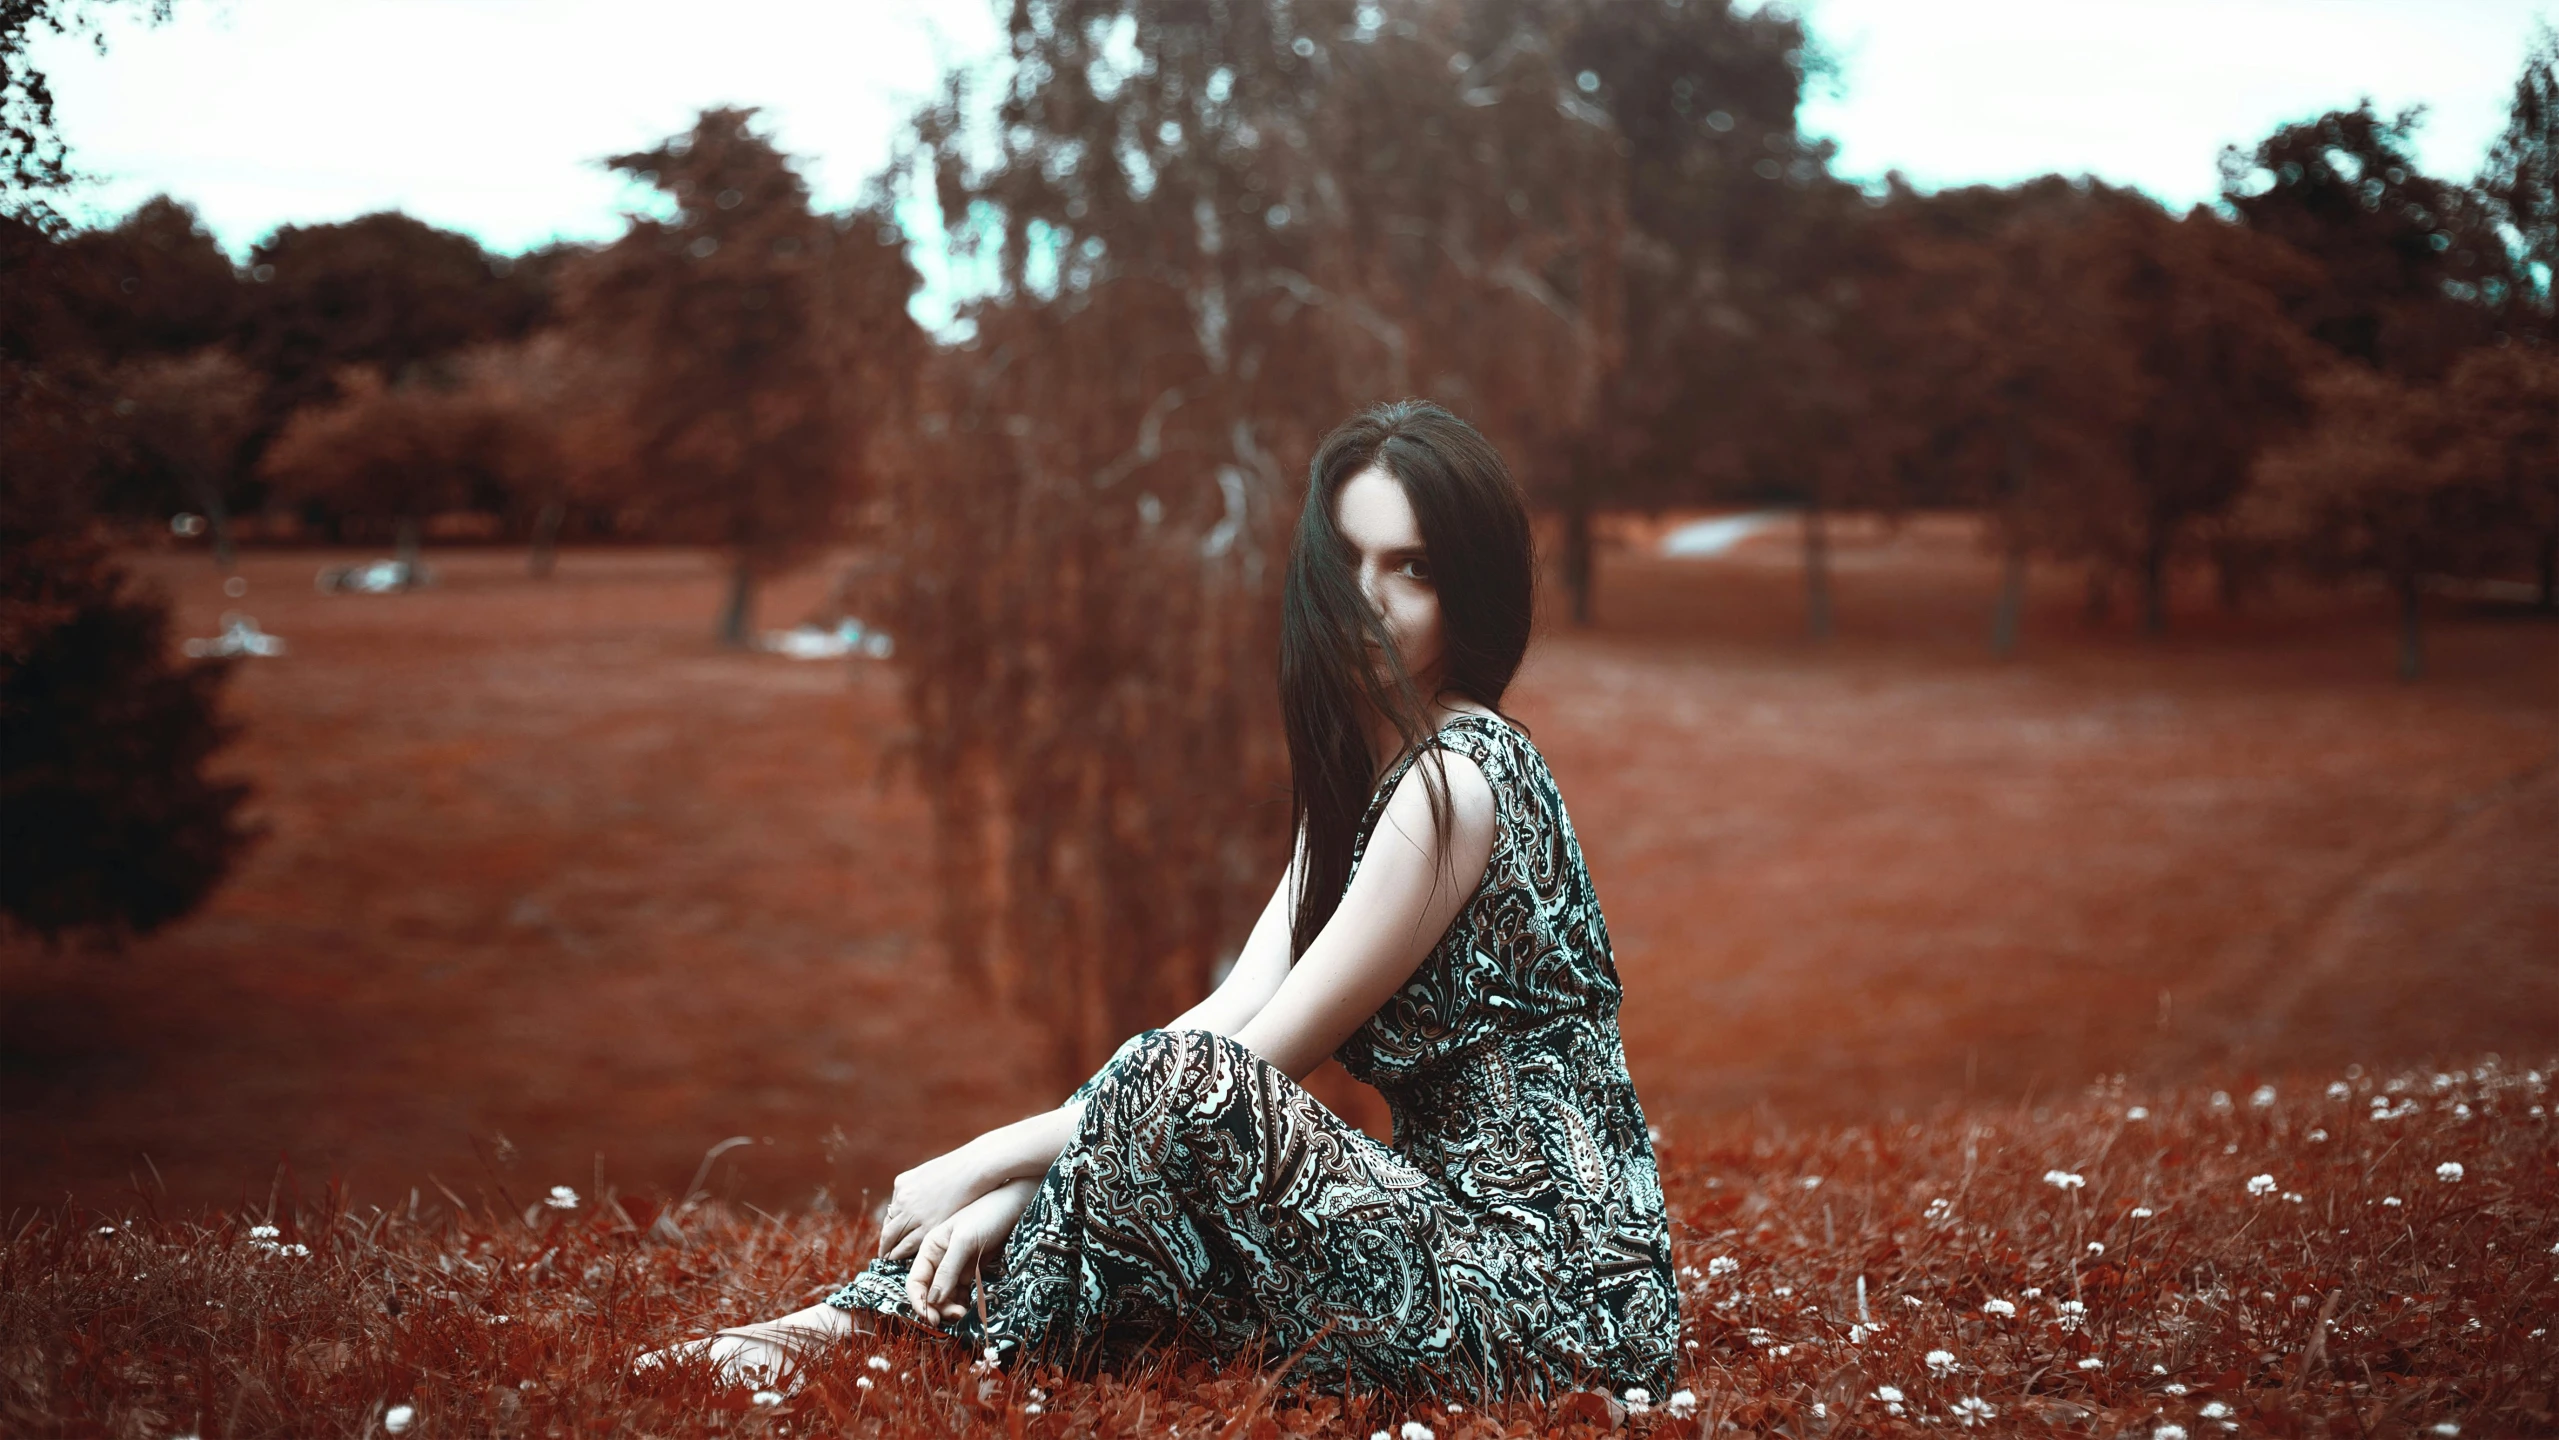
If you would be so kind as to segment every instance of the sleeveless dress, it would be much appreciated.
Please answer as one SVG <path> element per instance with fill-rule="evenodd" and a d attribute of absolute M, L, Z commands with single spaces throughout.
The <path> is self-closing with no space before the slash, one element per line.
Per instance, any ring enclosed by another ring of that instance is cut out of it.
<path fill-rule="evenodd" d="M 1593 1386 L 1671 1390 L 1681 1320 L 1657 1165 L 1616 1022 L 1621 995 L 1605 924 L 1563 803 L 1540 753 L 1503 720 L 1462 713 L 1388 770 L 1358 827 L 1354 870 L 1395 784 L 1432 747 L 1472 757 L 1495 796 L 1498 833 L 1481 886 L 1409 980 L 1334 1055 L 1389 1102 L 1395 1143 L 1389 1148 L 1328 1110 L 1280 1070 L 1230 1038 L 1195 1029 L 1151 1029 L 1130 1039 L 1072 1097 L 1086 1102 L 1076 1136 L 1047 1172 L 1000 1254 L 980 1263 L 984 1308 L 940 1328 L 1001 1362 L 1123 1360 L 1143 1345 L 1184 1342 L 1218 1360 L 1255 1354 L 1271 1364 L 1304 1347 L 1290 1381 L 1490 1400 Z M 875 1260 L 828 1301 L 917 1321 L 905 1302 L 906 1261 Z"/>

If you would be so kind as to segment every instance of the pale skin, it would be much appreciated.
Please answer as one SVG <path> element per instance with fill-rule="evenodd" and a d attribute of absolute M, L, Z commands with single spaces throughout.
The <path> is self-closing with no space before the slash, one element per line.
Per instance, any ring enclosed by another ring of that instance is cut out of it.
<path fill-rule="evenodd" d="M 1300 1082 L 1406 983 L 1480 884 L 1496 837 L 1495 806 L 1488 782 L 1471 758 L 1444 755 L 1453 824 L 1439 835 L 1419 766 L 1400 779 L 1337 911 L 1293 966 L 1289 942 L 1292 865 L 1270 895 L 1235 962 L 1214 992 L 1164 1027 L 1226 1035 Z M 883 1214 L 880 1255 L 911 1260 L 906 1299 L 924 1324 L 965 1314 L 981 1257 L 1001 1248 L 1052 1163 L 1077 1134 L 1082 1105 L 1064 1105 L 993 1130 L 897 1175 Z M 1471 700 L 1445 692 L 1445 631 L 1419 527 L 1399 482 L 1373 466 L 1346 481 L 1335 503 L 1335 523 L 1355 563 L 1358 581 L 1422 694 L 1434 697 L 1428 722 L 1435 727 L 1460 713 L 1492 713 Z M 822 1304 L 703 1342 L 722 1365 L 772 1366 L 788 1342 L 821 1342 L 877 1328 L 877 1317 Z M 1390 721 L 1373 713 L 1366 717 L 1380 780 L 1403 743 Z"/>

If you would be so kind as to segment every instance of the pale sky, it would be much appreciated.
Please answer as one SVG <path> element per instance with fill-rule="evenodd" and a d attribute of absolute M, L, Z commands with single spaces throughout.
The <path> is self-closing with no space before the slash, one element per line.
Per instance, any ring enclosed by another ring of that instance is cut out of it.
<path fill-rule="evenodd" d="M 102 179 L 71 197 L 74 219 L 107 220 L 162 190 L 192 203 L 235 256 L 280 223 L 336 220 L 391 206 L 513 252 L 556 238 L 607 238 L 638 199 L 594 162 L 684 129 L 700 107 L 754 104 L 783 147 L 801 157 L 822 206 L 852 201 L 946 66 L 989 54 L 999 38 L 993 5 L 969 0 L 727 0 L 715 7 L 661 0 L 178 0 L 173 22 L 154 29 L 115 19 L 103 59 L 77 44 L 40 42 L 74 164 Z M 2500 125 L 2536 14 L 2559 11 L 2552 0 L 1807 0 L 1813 33 L 1843 61 L 1839 93 L 1811 97 L 1804 125 L 1839 141 L 1841 173 L 1869 181 L 1896 167 L 1924 188 L 2079 172 L 2139 187 L 2181 208 L 2216 194 L 2219 148 L 2368 95 L 2386 110 L 2428 105 L 2418 156 L 2435 173 L 2469 177 Z"/>

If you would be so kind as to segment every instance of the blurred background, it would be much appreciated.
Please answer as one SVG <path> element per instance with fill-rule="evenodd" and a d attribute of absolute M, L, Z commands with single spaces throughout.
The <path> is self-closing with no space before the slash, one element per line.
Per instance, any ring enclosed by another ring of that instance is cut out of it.
<path fill-rule="evenodd" d="M 1178 1014 L 1227 964 L 1285 858 L 1286 778 L 1274 693 L 1279 567 L 1314 439 L 1360 404 L 1418 393 L 1475 419 L 1531 488 L 1545 565 L 1539 639 L 1511 697 L 1570 801 L 1625 977 L 1628 1055 L 1651 1118 L 1875 1119 L 2136 1082 L 2481 1055 L 2539 1062 L 2559 1047 L 2559 39 L 2527 5 L 2495 3 L 1728 4 L 1728 0 L 1051 0 L 982 6 L 4 0 L 0 49 L 0 1203 L 226 1202 L 340 1181 L 379 1204 L 413 1188 L 708 1187 L 764 1206 L 851 1203 L 914 1161 L 1055 1100 L 1128 1034 Z M 1329 1065 L 1317 1093 L 1382 1134 L 1383 1104 Z"/>

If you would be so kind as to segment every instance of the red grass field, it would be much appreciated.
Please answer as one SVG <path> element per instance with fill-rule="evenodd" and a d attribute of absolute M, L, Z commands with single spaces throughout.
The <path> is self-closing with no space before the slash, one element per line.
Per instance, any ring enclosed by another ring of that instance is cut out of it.
<path fill-rule="evenodd" d="M 1701 1413 L 1764 1429 L 1893 1383 L 1946 1425 L 1958 1386 L 1925 1378 L 1920 1310 L 1876 1344 L 1773 1359 L 1722 1319 L 1786 1334 L 1789 1298 L 1841 1318 L 1845 1282 L 1922 1298 L 1931 1341 L 1984 1368 L 1958 1374 L 2012 1425 L 2143 1425 L 2170 1382 L 2137 1370 L 2036 1369 L 2081 1340 L 2021 1301 L 2015 1326 L 1949 1304 L 1952 1288 L 2069 1284 L 2056 1226 L 2072 1214 L 2122 1276 L 2130 1204 L 2159 1209 L 2165 1253 L 2086 1304 L 2231 1405 L 2252 1428 L 2426 1425 L 2476 1409 L 2495 1433 L 2547 1430 L 2549 1351 L 2497 1327 L 2550 1301 L 2554 1145 L 2511 1081 L 2559 1049 L 2559 623 L 2442 601 L 2425 682 L 2394 682 L 2386 607 L 2373 598 L 2278 595 L 2235 617 L 2186 595 L 2164 640 L 2082 620 L 2075 577 L 2047 577 L 2014 662 L 1985 654 L 1991 572 L 1957 521 L 1843 537 L 1836 640 L 1799 639 L 1799 578 L 1780 536 L 1708 562 L 1610 556 L 1592 630 L 1550 624 L 1512 696 L 1572 805 L 1626 977 L 1629 1060 L 1672 1167 L 1684 1254 L 1742 1257 L 1754 1320 L 1698 1304 Z M 689 551 L 573 552 L 547 583 L 502 551 L 437 554 L 443 584 L 399 597 L 317 595 L 318 553 L 252 553 L 236 602 L 201 557 L 139 556 L 199 636 L 236 606 L 291 643 L 287 657 L 243 662 L 231 693 L 268 838 L 206 912 L 120 956 L 0 951 L 0 1197 L 16 1210 L 0 1307 L 0 1432 L 204 1429 L 203 1433 L 356 1429 L 395 1399 L 484 1428 L 813 1424 L 827 1386 L 776 1414 L 627 1396 L 599 1412 L 612 1348 L 791 1304 L 861 1254 L 860 1196 L 915 1159 L 1054 1100 L 1026 1072 L 1019 1032 L 943 982 L 931 935 L 923 806 L 879 761 L 902 720 L 888 669 L 715 650 L 716 566 Z M 2339 1121 L 2318 1149 L 2300 1076 L 2477 1070 L 2464 1093 L 2493 1124 Z M 546 1250 L 548 1287 L 489 1271 L 522 1328 L 483 1332 L 423 1298 L 395 1324 L 375 1304 L 384 1268 Z M 2329 1291 L 2345 1319 L 2396 1337 L 2271 1392 L 2258 1353 L 2298 1354 Z M 2390 1250 L 2350 1212 L 2256 1205 L 2240 1182 L 2264 1170 L 2317 1205 L 2358 1206 L 2389 1189 L 2438 1218 Z M 744 1135 L 713 1169 L 687 1245 L 613 1237 L 685 1184 L 712 1143 Z M 1199 1404 L 1234 1419 L 1245 1388 L 1076 1391 L 1138 1434 L 1135 1405 Z M 266 1317 L 251 1333 L 173 1324 L 165 1344 L 122 1328 L 210 1299 Z M 2163 1114 L 2148 1132 L 2095 1119 L 2089 1077 L 2120 1073 Z M 270 1214 L 316 1252 L 298 1272 L 241 1246 L 241 1225 Z M 2278 1108 L 2216 1118 L 2193 1097 L 2277 1077 Z M 1919 1223 L 1930 1187 L 1964 1183 L 1992 1188 L 1952 1229 Z M 538 1237 L 512 1216 L 555 1183 L 591 1197 Z M 825 589 L 814 571 L 768 593 L 766 624 L 801 619 Z M 167 1290 L 107 1286 L 119 1243 L 167 1253 L 146 1268 Z M 973 1381 L 915 1400 L 892 1431 L 929 1434 Z M 1320 1091 L 1372 1127 L 1378 1107 L 1336 1074 Z M 2478 1182 L 2425 1189 L 2440 1148 Z M 2085 1191 L 2038 1190 L 2046 1167 L 2087 1174 Z M 150 1206 L 140 1239 L 92 1234 Z"/>

